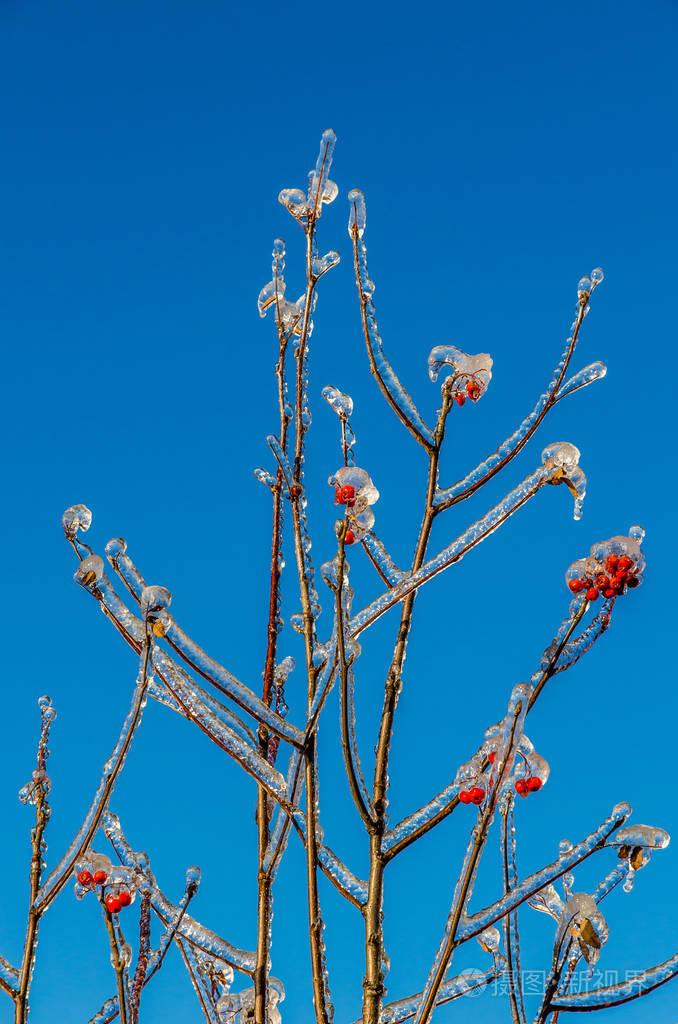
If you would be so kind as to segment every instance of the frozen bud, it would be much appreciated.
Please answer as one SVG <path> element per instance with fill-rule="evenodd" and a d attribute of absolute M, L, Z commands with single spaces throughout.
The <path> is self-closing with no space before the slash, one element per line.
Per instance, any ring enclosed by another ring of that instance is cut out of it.
<path fill-rule="evenodd" d="M 308 204 L 306 195 L 301 189 L 283 189 L 279 194 L 279 202 L 298 220 L 307 216 L 308 212 Z"/>
<path fill-rule="evenodd" d="M 498 952 L 500 943 L 500 934 L 497 928 L 491 926 L 484 930 L 477 938 L 482 948 L 487 952 L 495 953 Z"/>
<path fill-rule="evenodd" d="M 74 579 L 82 585 L 86 587 L 92 586 L 103 577 L 104 571 L 104 566 L 103 559 L 98 555 L 93 554 L 84 559 L 80 564 L 74 575 Z"/>
<path fill-rule="evenodd" d="M 155 585 L 146 587 L 143 589 L 141 597 L 141 607 L 144 617 L 167 608 L 171 604 L 172 598 L 171 592 L 165 587 Z"/>
<path fill-rule="evenodd" d="M 192 896 L 196 893 L 201 879 L 201 872 L 199 867 L 195 866 L 192 866 L 187 869 L 186 876 L 186 891 Z"/>
<path fill-rule="evenodd" d="M 600 284 L 604 278 L 604 273 L 602 268 L 598 267 L 591 272 L 590 279 L 593 286 Z"/>
<path fill-rule="evenodd" d="M 63 514 L 62 519 L 62 525 L 67 538 L 74 539 L 78 531 L 86 532 L 90 527 L 92 520 L 92 512 L 88 507 L 82 504 L 78 504 L 68 508 Z"/>

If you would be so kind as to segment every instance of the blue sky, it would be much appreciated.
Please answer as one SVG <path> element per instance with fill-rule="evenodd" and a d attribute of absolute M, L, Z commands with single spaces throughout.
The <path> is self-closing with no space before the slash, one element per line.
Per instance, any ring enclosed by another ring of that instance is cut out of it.
<path fill-rule="evenodd" d="M 578 667 L 549 686 L 527 731 L 552 768 L 548 787 L 519 807 L 519 869 L 526 874 L 554 858 L 560 838 L 582 838 L 623 798 L 634 805 L 634 820 L 678 829 L 672 782 L 676 710 L 673 630 L 675 299 L 675 5 L 671 3 L 465 4 L 327 6 L 121 1 L 116 4 L 0 2 L 0 88 L 4 97 L 1 244 L 5 513 L 2 591 L 5 672 L 0 774 L 4 827 L 0 952 L 18 961 L 25 913 L 29 815 L 15 797 L 32 769 L 39 694 L 49 692 L 60 714 L 52 736 L 53 811 L 47 860 L 54 864 L 78 824 L 124 717 L 137 668 L 133 657 L 71 577 L 75 567 L 59 526 L 64 507 L 83 501 L 95 511 L 90 541 L 100 553 L 109 538 L 121 534 L 146 578 L 172 589 L 177 618 L 193 637 L 256 690 L 263 665 L 270 508 L 252 468 L 272 465 L 264 437 L 276 426 L 273 326 L 256 315 L 257 292 L 270 278 L 271 240 L 287 238 L 290 293 L 302 292 L 302 233 L 276 200 L 279 188 L 302 186 L 326 126 L 339 135 L 333 174 L 341 194 L 321 218 L 320 247 L 339 249 L 344 262 L 323 280 L 313 334 L 308 488 L 316 564 L 332 556 L 334 511 L 326 478 L 338 465 L 337 423 L 319 393 L 330 382 L 353 394 L 358 458 L 380 488 L 376 527 L 398 561 L 408 560 L 423 503 L 424 465 L 369 377 L 352 281 L 345 194 L 361 186 L 368 202 L 368 250 L 381 329 L 390 357 L 422 409 L 431 416 L 440 393 L 425 373 L 428 351 L 439 343 L 493 354 L 495 378 L 483 402 L 453 415 L 441 480 L 457 480 L 517 425 L 549 380 L 572 319 L 578 278 L 600 264 L 605 271 L 572 368 L 601 358 L 610 368 L 606 380 L 562 403 L 508 472 L 438 525 L 432 544 L 441 548 L 533 469 L 546 442 L 569 439 L 580 447 L 589 485 L 582 521 L 575 524 L 565 488 L 547 488 L 500 533 L 422 593 L 408 656 L 391 772 L 394 820 L 442 789 L 504 710 L 511 686 L 530 675 L 568 607 L 563 571 L 596 540 L 645 525 L 646 584 L 619 603 L 611 631 Z M 153 704 L 112 802 L 136 848 L 147 850 L 159 883 L 178 899 L 189 863 L 204 869 L 195 915 L 242 947 L 255 943 L 254 787 L 188 724 Z M 392 999 L 421 987 L 440 934 L 472 814 L 464 809 L 393 866 L 385 894 Z M 114 990 L 104 927 L 92 899 L 77 904 L 68 888 L 43 923 L 32 1002 L 34 1022 L 85 1022 Z M 615 894 L 604 908 L 612 930 L 600 966 L 622 972 L 662 961 L 676 951 L 675 849 L 668 847 L 639 877 L 632 895 Z M 288 990 L 284 1021 L 311 1020 L 301 850 L 293 840 L 276 897 L 273 965 Z M 364 873 L 366 852 L 341 772 L 336 703 L 321 730 L 321 804 L 327 841 Z M 359 915 L 323 886 L 331 978 L 339 1022 L 359 1017 L 363 935 Z M 368 765 L 395 621 L 391 615 L 365 641 L 358 677 L 360 738 Z M 144 1024 L 202 1019 L 182 966 L 173 956 L 143 996 Z M 617 1022 L 675 1021 L 676 989 L 609 1013 Z M 506 1021 L 504 1002 L 489 996 L 439 1012 L 440 1021 Z M 548 967 L 551 925 L 539 916 L 524 932 L 524 964 L 535 971 Z M 351 555 L 357 606 L 377 592 L 360 551 Z M 477 906 L 494 898 L 500 884 L 493 852 L 478 882 Z M 304 684 L 298 671 L 289 684 L 290 713 L 300 721 Z M 612 866 L 600 858 L 576 878 L 584 889 Z M 287 616 L 296 610 L 292 572 L 286 576 Z M 294 635 L 280 653 L 301 653 Z M 459 964 L 484 964 L 474 949 Z"/>

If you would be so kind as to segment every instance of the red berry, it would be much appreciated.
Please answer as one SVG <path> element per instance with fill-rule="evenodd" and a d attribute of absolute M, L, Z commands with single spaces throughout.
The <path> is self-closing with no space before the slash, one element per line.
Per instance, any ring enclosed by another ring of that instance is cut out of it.
<path fill-rule="evenodd" d="M 610 586 L 610 582 L 608 577 L 604 575 L 599 575 L 596 579 L 596 585 L 599 590 L 604 590 Z"/>
<path fill-rule="evenodd" d="M 488 759 L 490 764 L 494 764 L 496 753 L 495 751 L 491 751 L 488 756 Z"/>
<path fill-rule="evenodd" d="M 608 572 L 612 574 L 616 571 L 619 562 L 619 558 L 616 554 L 612 554 L 607 557 L 605 565 Z"/>
<path fill-rule="evenodd" d="M 609 598 L 617 595 L 617 591 L 609 587 L 602 591 L 604 597 Z"/>
<path fill-rule="evenodd" d="M 527 780 L 523 779 L 518 779 L 515 784 L 515 789 L 517 793 L 523 797 L 526 797 L 528 792 L 528 785 Z"/>
<path fill-rule="evenodd" d="M 458 393 L 455 397 L 457 403 L 460 407 L 464 405 L 465 404 L 466 396 L 462 393 Z"/>
<path fill-rule="evenodd" d="M 474 787 L 470 790 L 469 794 L 471 802 L 477 805 L 481 804 L 485 797 L 485 790 L 480 787 Z"/>
<path fill-rule="evenodd" d="M 459 793 L 459 799 L 461 803 L 466 804 L 471 803 L 471 798 L 469 792 L 465 790 L 461 790 Z"/>
<path fill-rule="evenodd" d="M 106 896 L 105 904 L 109 912 L 113 914 L 118 912 L 121 908 L 122 904 L 119 898 L 110 894 L 107 898 Z"/>
<path fill-rule="evenodd" d="M 335 504 L 337 505 L 342 504 L 341 495 L 341 488 L 339 485 L 335 485 Z"/>
<path fill-rule="evenodd" d="M 598 599 L 599 593 L 595 587 L 590 587 L 586 592 L 586 599 L 589 601 L 594 601 Z"/>
<path fill-rule="evenodd" d="M 568 586 L 572 593 L 577 593 L 581 592 L 584 588 L 585 584 L 582 580 L 578 579 L 573 579 L 568 582 Z"/>
<path fill-rule="evenodd" d="M 527 788 L 529 792 L 535 792 L 539 790 L 542 786 L 542 781 L 537 777 L 530 777 L 527 781 Z"/>
<path fill-rule="evenodd" d="M 615 576 L 609 582 L 609 586 L 612 590 L 617 592 L 623 589 L 624 584 L 623 580 Z"/>
<path fill-rule="evenodd" d="M 632 559 L 628 556 L 622 556 L 619 560 L 618 565 L 618 569 L 623 570 L 627 570 L 632 568 L 634 563 Z"/>
<path fill-rule="evenodd" d="M 348 530 L 345 535 L 344 542 L 345 545 L 352 545 L 355 541 L 355 537 L 354 533 L 350 530 Z"/>
<path fill-rule="evenodd" d="M 346 504 L 351 508 L 355 503 L 355 488 L 351 485 L 343 485 L 341 488 L 341 503 Z"/>
<path fill-rule="evenodd" d="M 640 581 L 635 575 L 630 575 L 627 580 L 626 583 L 628 587 L 633 589 L 639 585 Z"/>
<path fill-rule="evenodd" d="M 106 872 L 100 870 L 95 872 L 94 871 L 93 880 L 96 885 L 102 885 L 106 882 L 107 876 Z"/>
<path fill-rule="evenodd" d="M 82 870 L 77 876 L 78 881 L 81 885 L 86 886 L 91 886 L 94 880 L 92 873 L 86 870 Z"/>
<path fill-rule="evenodd" d="M 118 899 L 122 907 L 126 907 L 130 905 L 131 901 L 131 897 L 130 893 L 124 890 L 121 890 L 118 895 Z"/>

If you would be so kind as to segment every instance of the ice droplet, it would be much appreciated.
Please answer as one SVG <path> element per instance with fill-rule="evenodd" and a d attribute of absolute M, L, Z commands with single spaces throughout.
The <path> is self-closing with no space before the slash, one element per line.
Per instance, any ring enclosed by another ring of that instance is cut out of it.
<path fill-rule="evenodd" d="M 62 518 L 62 525 L 67 538 L 74 539 L 78 531 L 86 532 L 90 527 L 92 520 L 92 513 L 90 509 L 83 504 L 75 504 L 64 511 Z"/>
<path fill-rule="evenodd" d="M 593 285 L 598 285 L 603 281 L 604 277 L 604 273 L 602 268 L 598 267 L 591 272 L 590 278 Z"/>
<path fill-rule="evenodd" d="M 339 264 L 340 260 L 340 254 L 335 251 L 331 251 L 322 257 L 314 257 L 312 261 L 312 274 L 317 278 L 319 278 L 330 269 Z"/>

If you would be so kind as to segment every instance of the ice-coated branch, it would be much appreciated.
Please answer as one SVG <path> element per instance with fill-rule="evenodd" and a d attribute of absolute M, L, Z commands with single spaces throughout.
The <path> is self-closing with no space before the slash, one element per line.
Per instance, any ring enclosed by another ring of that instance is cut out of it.
<path fill-rule="evenodd" d="M 373 530 L 368 530 L 361 540 L 370 560 L 385 583 L 390 586 L 395 586 L 403 579 L 406 574 L 396 566 L 388 552 Z"/>
<path fill-rule="evenodd" d="M 102 894 L 99 897 L 108 934 L 111 953 L 111 963 L 116 974 L 117 994 L 117 1007 L 120 1017 L 120 1024 L 128 1024 L 128 996 L 126 984 L 126 967 L 121 954 L 121 947 L 116 930 L 113 914 L 108 910 Z"/>
<path fill-rule="evenodd" d="M 122 831 L 119 819 L 115 814 L 108 812 L 103 819 L 103 828 L 117 855 L 123 865 L 142 873 L 150 893 L 153 909 L 165 922 L 179 918 L 180 910 L 164 894 L 158 887 L 145 855 L 137 854 L 131 848 Z M 177 931 L 179 936 L 192 946 L 246 974 L 252 974 L 255 964 L 255 954 L 238 949 L 216 934 L 185 914 L 178 924 Z"/>
<path fill-rule="evenodd" d="M 230 698 L 259 722 L 263 723 L 274 733 L 299 746 L 303 745 L 303 735 L 293 724 L 287 723 L 226 669 L 207 655 L 179 626 L 165 607 L 157 611 L 154 622 L 173 649 L 196 671 Z M 141 601 L 144 589 L 144 581 L 127 555 L 125 549 L 109 552 L 112 542 L 107 545 L 107 555 L 137 601 Z"/>
<path fill-rule="evenodd" d="M 523 997 L 517 912 L 513 911 L 506 915 L 503 922 L 504 928 L 504 937 L 507 960 L 507 977 L 509 985 L 509 997 L 514 1024 L 526 1024 L 526 1018 Z M 518 878 L 516 860 L 516 840 L 514 818 L 514 795 L 509 791 L 506 796 L 505 802 L 501 809 L 502 817 L 501 848 L 503 866 L 504 894 L 506 895 L 518 885 Z"/>
<path fill-rule="evenodd" d="M 438 491 L 436 504 L 440 511 L 469 497 L 505 467 L 524 447 L 536 431 L 551 407 L 562 397 L 573 392 L 604 375 L 604 368 L 601 363 L 585 368 L 564 384 L 565 375 L 578 340 L 580 329 L 589 307 L 588 301 L 592 292 L 604 277 L 600 268 L 596 268 L 589 279 L 583 279 L 579 282 L 577 315 L 572 327 L 572 334 L 567 340 L 566 347 L 554 372 L 550 385 L 538 400 L 533 410 L 510 436 L 487 458 L 451 487 Z"/>
<path fill-rule="evenodd" d="M 348 231 L 353 243 L 354 253 L 354 266 L 361 311 L 363 329 L 371 371 L 387 401 L 403 424 L 421 445 L 429 451 L 435 446 L 434 434 L 422 418 L 411 397 L 398 378 L 385 355 L 378 328 L 373 300 L 374 285 L 369 276 L 367 264 L 367 253 L 363 238 L 366 222 L 366 212 L 364 194 L 358 189 L 349 192 L 350 213 Z"/>
<path fill-rule="evenodd" d="M 19 984 L 19 971 L 10 964 L 4 957 L 0 955 L 0 989 L 5 992 L 14 1000 Z"/>
<path fill-rule="evenodd" d="M 474 969 L 470 969 L 449 980 L 442 985 L 436 1001 L 436 1008 L 469 993 L 480 990 L 500 977 L 503 971 L 503 958 L 497 956 L 498 964 L 494 967 L 484 972 Z M 413 1018 L 422 996 L 421 992 L 387 1004 L 382 1009 L 380 1017 L 380 1024 L 397 1024 Z M 355 1024 L 362 1024 L 364 1018 L 360 1018 Z"/>
<path fill-rule="evenodd" d="M 592 989 L 579 993 L 556 995 L 549 1005 L 549 1011 L 559 1011 L 580 1012 L 597 1010 L 619 1005 L 645 995 L 676 977 L 678 973 L 678 953 L 658 966 L 652 967 L 632 978 L 615 985 Z"/>
<path fill-rule="evenodd" d="M 517 746 L 521 741 L 527 709 L 528 688 L 522 683 L 512 690 L 506 715 L 500 725 L 495 760 L 496 779 L 491 780 L 492 788 L 479 815 L 477 823 L 473 828 L 453 895 L 449 913 L 438 949 L 429 973 L 415 1016 L 415 1024 L 429 1024 L 438 996 L 451 962 L 462 920 L 466 921 L 465 908 L 472 894 L 477 868 L 494 816 L 498 799 L 510 775 L 510 769 Z"/>
<path fill-rule="evenodd" d="M 482 910 L 466 917 L 457 934 L 456 945 L 467 941 L 498 921 L 521 904 L 597 851 L 603 849 L 609 836 L 622 826 L 632 811 L 628 804 L 622 803 L 615 806 L 609 816 L 589 836 L 560 856 L 556 861 L 527 877 L 514 889 L 501 899 Z"/>
<path fill-rule="evenodd" d="M 103 774 L 89 810 L 79 830 L 60 861 L 50 874 L 36 895 L 35 906 L 41 913 L 45 910 L 68 880 L 75 862 L 89 847 L 105 812 L 116 782 L 123 766 L 135 732 L 139 724 L 145 705 L 151 642 L 144 641 L 140 658 L 140 669 L 131 704 L 113 753 L 104 766 Z"/>
<path fill-rule="evenodd" d="M 514 489 L 497 505 L 436 556 L 426 562 L 415 572 L 405 575 L 399 583 L 392 587 L 352 618 L 349 627 L 351 637 L 357 636 L 394 605 L 452 564 L 462 558 L 466 552 L 491 534 L 538 492 L 543 485 L 549 483 L 554 473 L 553 467 L 547 464 L 542 466 Z"/>

